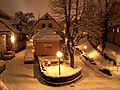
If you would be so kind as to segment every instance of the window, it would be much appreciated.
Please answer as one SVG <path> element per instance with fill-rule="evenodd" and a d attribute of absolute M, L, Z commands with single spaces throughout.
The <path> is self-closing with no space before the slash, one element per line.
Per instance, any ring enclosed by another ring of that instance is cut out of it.
<path fill-rule="evenodd" d="M 113 32 L 115 32 L 115 29 L 113 29 Z"/>
<path fill-rule="evenodd" d="M 117 32 L 119 32 L 119 27 L 117 27 Z"/>
<path fill-rule="evenodd" d="M 52 28 L 52 24 L 49 24 L 48 27 L 51 28 Z"/>
<path fill-rule="evenodd" d="M 36 31 L 36 33 L 38 32 L 40 31 Z"/>
<path fill-rule="evenodd" d="M 48 16 L 45 16 L 45 19 L 48 19 Z"/>
<path fill-rule="evenodd" d="M 45 24 L 42 24 L 42 28 L 45 28 Z"/>
<path fill-rule="evenodd" d="M 45 50 L 51 50 L 52 48 L 52 44 L 45 44 L 44 46 Z"/>

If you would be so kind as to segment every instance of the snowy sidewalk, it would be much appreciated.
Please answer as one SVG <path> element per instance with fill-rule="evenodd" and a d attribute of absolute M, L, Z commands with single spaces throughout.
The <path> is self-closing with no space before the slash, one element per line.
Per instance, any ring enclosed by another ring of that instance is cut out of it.
<path fill-rule="evenodd" d="M 113 74 L 111 75 L 115 77 L 120 77 L 120 71 L 119 66 L 117 67 L 112 64 L 114 63 L 110 61 L 105 59 L 98 51 L 95 51 L 97 50 L 93 48 L 93 47 L 88 40 L 86 36 L 85 38 L 81 39 L 77 47 L 75 48 L 79 48 L 79 50 L 83 51 L 85 54 L 86 52 L 86 54 L 90 59 L 94 60 L 94 61 L 96 64 L 98 68 L 98 70 L 101 69 L 106 69 L 111 70 L 109 71 Z M 112 58 L 116 59 L 118 61 L 120 57 L 120 53 L 117 52 L 117 55 L 116 52 L 111 49 L 114 48 L 114 50 L 115 50 L 114 46 L 111 45 L 110 47 L 105 50 L 107 54 L 108 52 L 109 56 L 114 56 Z M 118 50 L 118 48 L 115 49 Z"/>
<path fill-rule="evenodd" d="M 116 66 L 115 65 L 113 65 L 114 62 L 112 61 L 111 62 L 107 60 L 103 62 L 109 65 L 105 65 L 106 68 L 111 71 L 113 77 L 120 79 L 120 47 L 117 46 L 110 43 L 107 43 L 107 45 L 106 45 L 107 47 L 105 48 L 104 53 L 106 53 L 111 59 L 114 59 L 117 65 Z M 101 47 L 101 46 L 100 47 Z M 109 63 L 109 64 L 108 63 Z"/>
<path fill-rule="evenodd" d="M 110 71 L 111 69 L 112 74 L 117 78 L 120 79 L 120 47 L 117 46 L 110 43 L 107 43 L 107 47 L 104 52 L 108 54 L 107 55 L 111 58 L 112 58 L 117 62 L 117 66 L 109 66 L 107 67 Z"/>

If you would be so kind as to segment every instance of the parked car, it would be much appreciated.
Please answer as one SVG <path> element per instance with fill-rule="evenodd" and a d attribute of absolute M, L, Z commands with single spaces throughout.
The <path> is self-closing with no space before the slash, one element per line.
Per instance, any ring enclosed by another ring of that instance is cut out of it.
<path fill-rule="evenodd" d="M 33 52 L 30 50 L 29 50 L 25 52 L 24 60 L 24 64 L 34 63 L 34 59 Z"/>
<path fill-rule="evenodd" d="M 9 60 L 13 58 L 14 56 L 15 58 L 15 52 L 13 51 L 6 51 L 3 56 L 3 60 Z"/>

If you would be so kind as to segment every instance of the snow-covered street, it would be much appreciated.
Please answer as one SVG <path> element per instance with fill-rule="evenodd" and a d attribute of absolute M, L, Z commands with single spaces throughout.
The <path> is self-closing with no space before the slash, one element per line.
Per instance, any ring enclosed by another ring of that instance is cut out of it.
<path fill-rule="evenodd" d="M 10 90 L 68 90 L 66 89 L 71 90 L 120 90 L 120 80 L 108 78 L 104 77 L 104 75 L 102 75 L 88 68 L 80 59 L 79 54 L 76 54 L 75 59 L 75 63 L 79 64 L 82 68 L 82 78 L 74 83 L 73 83 L 69 85 L 57 87 L 50 86 L 42 84 L 35 78 L 33 73 L 34 71 L 33 64 L 24 64 L 24 59 L 23 61 L 25 51 L 29 49 L 32 49 L 31 44 L 28 45 L 26 49 L 18 53 L 16 53 L 16 57 L 11 60 L 8 60 L 6 63 L 7 66 L 5 71 L 1 74 L 1 80 L 6 84 L 9 89 Z M 82 57 L 81 59 L 83 59 Z"/>

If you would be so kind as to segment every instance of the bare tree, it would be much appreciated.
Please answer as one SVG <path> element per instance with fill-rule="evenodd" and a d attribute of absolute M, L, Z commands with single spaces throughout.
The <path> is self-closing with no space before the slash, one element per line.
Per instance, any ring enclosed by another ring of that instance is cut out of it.
<path fill-rule="evenodd" d="M 90 39 L 94 39 L 95 44 L 98 45 L 99 42 L 97 41 L 100 41 L 101 34 L 101 30 L 100 27 L 101 29 L 98 15 L 98 8 L 96 8 L 97 6 L 95 0 L 86 0 L 84 4 L 85 4 L 84 7 L 85 5 L 84 10 L 84 11 L 80 19 L 79 24 L 81 31 L 86 32 L 87 32 Z"/>
<path fill-rule="evenodd" d="M 99 12 L 99 19 L 101 24 L 102 38 L 102 52 L 106 47 L 107 38 L 109 30 L 113 25 L 114 24 L 115 24 L 117 20 L 120 20 L 120 0 L 118 3 L 118 0 L 103 0 L 105 1 L 101 0 L 97 0 L 98 4 Z"/>
<path fill-rule="evenodd" d="M 21 11 L 19 11 L 15 13 L 15 17 L 19 18 L 19 20 L 20 18 L 22 22 L 23 20 L 23 22 L 28 24 L 31 23 L 31 22 L 36 20 L 34 14 L 31 12 L 24 13 Z"/>
<path fill-rule="evenodd" d="M 65 32 L 65 36 L 66 36 L 68 40 L 67 41 L 67 48 L 70 58 L 70 65 L 73 69 L 74 67 L 74 42 L 75 34 L 78 33 L 73 30 L 71 30 L 71 24 L 73 19 L 74 19 L 76 24 L 77 24 L 78 15 L 80 15 L 83 8 L 82 9 L 82 5 L 79 4 L 83 4 L 82 1 L 78 0 L 50 0 L 50 7 L 53 13 L 57 15 L 57 17 L 59 17 L 63 20 L 65 21 L 65 25 L 66 27 Z M 77 31 L 77 27 L 75 30 Z"/>
<path fill-rule="evenodd" d="M 81 22 L 80 25 L 82 28 L 84 30 L 88 32 L 93 36 L 95 35 L 97 39 L 98 37 L 97 42 L 98 40 L 102 42 L 102 52 L 106 47 L 106 45 L 108 33 L 111 27 L 113 27 L 115 23 L 117 23 L 120 19 L 120 1 L 118 0 L 86 0 L 85 5 L 85 9 L 83 14 L 81 18 Z M 99 33 L 100 35 L 98 38 Z"/>

